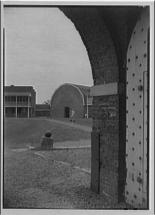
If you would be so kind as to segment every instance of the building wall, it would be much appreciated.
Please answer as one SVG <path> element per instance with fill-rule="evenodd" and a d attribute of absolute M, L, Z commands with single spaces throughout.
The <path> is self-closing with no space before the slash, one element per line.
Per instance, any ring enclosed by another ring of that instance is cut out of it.
<path fill-rule="evenodd" d="M 35 112 L 35 116 L 38 117 L 50 117 L 50 110 L 36 110 Z"/>
<path fill-rule="evenodd" d="M 84 116 L 84 112 L 83 99 L 81 95 L 78 90 L 74 87 L 70 85 L 64 85 L 57 89 L 52 98 L 51 103 L 51 117 L 54 118 L 63 118 L 65 117 L 64 113 L 65 111 L 65 107 L 69 107 L 70 109 L 70 114 L 72 109 L 75 111 L 74 117 L 77 118 L 83 118 Z"/>
<path fill-rule="evenodd" d="M 50 115 L 50 105 L 46 104 L 36 104 L 35 115 L 37 117 L 49 117 Z"/>
<path fill-rule="evenodd" d="M 100 147 L 98 157 L 100 161 L 99 178 L 98 182 L 99 184 L 99 192 L 103 194 L 105 193 L 112 199 L 117 199 L 118 194 L 118 190 L 116 186 L 117 185 L 118 187 L 118 167 L 119 163 L 118 162 L 119 158 L 118 160 L 119 153 L 118 155 L 119 143 L 119 126 L 118 103 L 119 101 L 118 96 L 113 95 L 115 96 L 106 96 L 102 97 L 98 96 L 93 99 L 93 120 L 94 118 L 93 125 L 93 132 L 95 132 L 99 131 L 99 145 Z M 115 108 L 115 112 L 113 116 L 110 115 L 110 107 L 111 109 Z M 95 175 L 91 177 L 97 177 L 97 175 Z M 95 145 L 95 142 L 91 143 Z"/>
<path fill-rule="evenodd" d="M 32 117 L 36 116 L 35 115 L 36 103 L 36 92 L 34 91 L 31 92 L 32 98 L 32 103 L 31 101 L 32 107 Z"/>

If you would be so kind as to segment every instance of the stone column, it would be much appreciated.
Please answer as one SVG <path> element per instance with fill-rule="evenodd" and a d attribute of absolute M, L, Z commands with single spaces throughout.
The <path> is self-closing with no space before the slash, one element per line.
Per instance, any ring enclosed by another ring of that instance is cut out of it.
<path fill-rule="evenodd" d="M 29 112 L 29 94 L 28 96 L 28 119 L 30 115 Z"/>
<path fill-rule="evenodd" d="M 16 97 L 16 106 L 15 107 L 16 117 L 17 119 L 17 95 Z"/>
<path fill-rule="evenodd" d="M 89 118 L 88 115 L 89 114 L 88 111 L 88 95 L 87 95 L 86 108 L 87 118 Z"/>

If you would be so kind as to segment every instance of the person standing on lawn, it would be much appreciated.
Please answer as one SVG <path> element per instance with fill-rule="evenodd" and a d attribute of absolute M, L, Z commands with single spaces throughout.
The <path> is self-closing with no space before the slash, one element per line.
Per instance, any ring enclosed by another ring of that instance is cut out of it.
<path fill-rule="evenodd" d="M 70 121 L 75 122 L 74 116 L 75 114 L 75 112 L 72 108 L 71 113 L 71 117 L 70 115 L 71 119 Z"/>

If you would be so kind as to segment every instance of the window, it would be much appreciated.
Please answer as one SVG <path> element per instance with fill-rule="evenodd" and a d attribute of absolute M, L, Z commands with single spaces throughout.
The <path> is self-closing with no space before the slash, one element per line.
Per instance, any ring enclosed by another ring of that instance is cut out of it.
<path fill-rule="evenodd" d="M 10 100 L 12 101 L 10 102 L 16 102 L 16 97 L 15 96 L 11 96 Z"/>
<path fill-rule="evenodd" d="M 5 102 L 16 102 L 16 96 L 5 96 Z"/>
<path fill-rule="evenodd" d="M 28 96 L 18 96 L 17 99 L 18 102 L 23 103 L 27 103 L 28 101 Z"/>

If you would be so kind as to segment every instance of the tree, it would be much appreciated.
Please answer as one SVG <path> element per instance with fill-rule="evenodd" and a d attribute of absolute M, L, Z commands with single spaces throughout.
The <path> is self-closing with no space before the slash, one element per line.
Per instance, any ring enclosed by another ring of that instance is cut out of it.
<path fill-rule="evenodd" d="M 45 101 L 42 103 L 45 104 L 50 105 L 51 101 L 49 100 Z"/>

